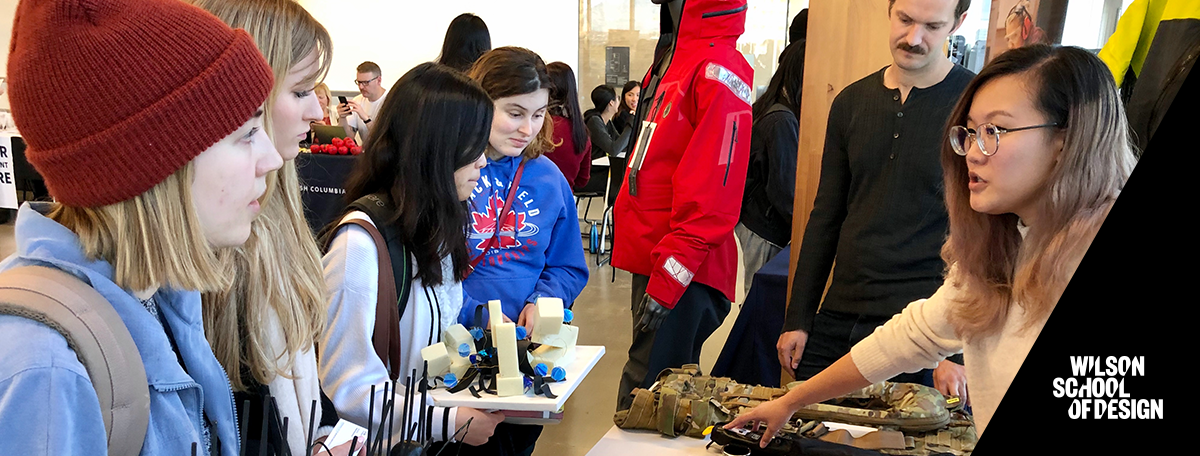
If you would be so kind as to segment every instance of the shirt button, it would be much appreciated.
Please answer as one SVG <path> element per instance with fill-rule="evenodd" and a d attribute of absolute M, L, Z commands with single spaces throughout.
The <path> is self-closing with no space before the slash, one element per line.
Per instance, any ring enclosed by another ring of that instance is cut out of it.
<path fill-rule="evenodd" d="M 898 101 L 899 99 L 899 95 L 894 95 L 893 99 L 894 101 Z"/>
<path fill-rule="evenodd" d="M 898 112 L 897 115 L 897 117 L 903 117 L 903 112 Z"/>
<path fill-rule="evenodd" d="M 898 133 L 894 133 L 893 137 L 894 139 L 898 139 L 899 138 L 899 134 Z"/>
<path fill-rule="evenodd" d="M 890 159 L 894 159 L 895 158 L 895 154 L 894 153 L 889 156 Z"/>

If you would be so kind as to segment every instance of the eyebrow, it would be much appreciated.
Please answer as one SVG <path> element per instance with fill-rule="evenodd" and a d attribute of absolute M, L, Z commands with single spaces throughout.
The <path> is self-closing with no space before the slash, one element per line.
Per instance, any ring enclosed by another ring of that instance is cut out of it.
<path fill-rule="evenodd" d="M 524 111 L 537 111 L 548 108 L 548 104 L 536 109 L 531 110 L 524 106 L 517 103 L 509 103 L 504 106 L 504 109 L 518 108 Z"/>
<path fill-rule="evenodd" d="M 1004 110 L 994 110 L 983 116 L 983 120 L 991 120 L 997 116 L 1001 115 L 1009 117 L 1013 117 L 1012 114 Z M 975 119 L 968 115 L 967 120 L 970 122 L 978 123 Z"/>
<path fill-rule="evenodd" d="M 915 19 L 901 11 L 896 11 L 897 16 L 905 21 L 909 21 L 921 23 Z M 934 22 L 922 23 L 930 26 L 940 27 L 948 23 L 948 21 L 938 21 Z"/>

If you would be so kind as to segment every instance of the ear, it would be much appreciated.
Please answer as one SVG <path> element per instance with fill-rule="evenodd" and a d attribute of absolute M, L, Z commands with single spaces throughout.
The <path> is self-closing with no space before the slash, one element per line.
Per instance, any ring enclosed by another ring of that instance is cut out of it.
<path fill-rule="evenodd" d="M 956 22 L 949 34 L 949 35 L 953 35 L 965 22 L 968 13 L 964 12 L 963 14 L 958 17 Z"/>
<path fill-rule="evenodd" d="M 1061 159 L 1063 151 L 1065 147 L 1065 142 L 1066 132 L 1060 129 L 1056 130 L 1050 142 L 1051 149 L 1055 154 L 1055 162 L 1057 163 Z"/>

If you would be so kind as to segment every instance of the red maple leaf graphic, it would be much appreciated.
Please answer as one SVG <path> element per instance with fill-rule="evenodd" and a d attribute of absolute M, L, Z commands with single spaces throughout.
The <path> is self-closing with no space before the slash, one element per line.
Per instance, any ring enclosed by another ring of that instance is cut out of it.
<path fill-rule="evenodd" d="M 483 250 L 496 232 L 496 220 L 498 212 L 503 208 L 504 200 L 494 193 L 488 200 L 485 214 L 472 211 L 471 215 L 472 229 L 483 236 L 476 245 L 476 249 Z M 526 214 L 516 212 L 510 209 L 500 224 L 500 233 L 498 245 L 492 247 L 502 249 L 522 246 L 516 238 L 516 234 L 521 229 L 525 228 Z"/>

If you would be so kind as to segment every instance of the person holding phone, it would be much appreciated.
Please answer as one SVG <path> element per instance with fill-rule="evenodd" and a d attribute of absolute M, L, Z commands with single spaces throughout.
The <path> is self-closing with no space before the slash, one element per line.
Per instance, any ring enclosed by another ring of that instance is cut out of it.
<path fill-rule="evenodd" d="M 361 94 L 348 102 L 343 96 L 339 96 L 339 104 L 337 108 L 338 118 L 338 124 L 343 126 L 346 136 L 353 137 L 357 133 L 359 138 L 358 143 L 365 146 L 368 139 L 372 121 L 377 116 L 387 92 L 381 81 L 381 69 L 375 62 L 365 61 L 357 67 L 355 83 Z"/>

